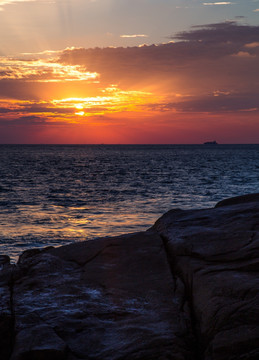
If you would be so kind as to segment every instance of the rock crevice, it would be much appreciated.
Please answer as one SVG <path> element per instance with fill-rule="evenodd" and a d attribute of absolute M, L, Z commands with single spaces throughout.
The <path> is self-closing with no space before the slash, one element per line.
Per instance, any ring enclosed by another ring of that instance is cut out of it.
<path fill-rule="evenodd" d="M 193 341 L 191 347 L 192 348 L 193 360 L 203 360 L 203 352 L 200 346 L 200 332 L 197 326 L 198 324 L 195 317 L 195 312 L 193 304 L 192 293 L 192 289 L 190 288 L 190 284 L 186 283 L 184 277 L 179 269 L 175 266 L 176 262 L 175 255 L 173 255 L 168 245 L 168 239 L 162 235 L 161 237 L 164 245 L 164 249 L 167 255 L 168 264 L 171 270 L 171 273 L 174 280 L 175 284 L 181 282 L 182 285 L 181 290 L 183 298 L 184 299 L 181 308 L 185 307 L 184 306 L 188 308 L 188 310 L 190 321 L 193 338 Z M 177 290 L 175 287 L 175 292 Z"/>

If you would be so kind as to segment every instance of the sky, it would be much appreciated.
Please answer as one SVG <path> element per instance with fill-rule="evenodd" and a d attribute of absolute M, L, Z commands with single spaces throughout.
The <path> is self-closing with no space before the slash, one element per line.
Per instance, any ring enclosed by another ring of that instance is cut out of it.
<path fill-rule="evenodd" d="M 0 144 L 102 144 L 196 144 L 215 140 L 219 143 L 259 143 L 259 0 L 207 1 L 191 0 L 0 0 Z"/>

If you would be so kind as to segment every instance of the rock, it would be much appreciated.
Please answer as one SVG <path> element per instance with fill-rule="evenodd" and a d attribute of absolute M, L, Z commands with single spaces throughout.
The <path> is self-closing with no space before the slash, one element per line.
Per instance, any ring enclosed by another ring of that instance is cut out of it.
<path fill-rule="evenodd" d="M 66 345 L 56 334 L 52 328 L 44 324 L 39 325 L 31 326 L 22 330 L 17 333 L 16 339 L 13 353 L 10 360 L 21 360 L 25 359 L 36 360 L 61 360 L 65 359 L 66 355 Z"/>
<path fill-rule="evenodd" d="M 0 257 L 0 360 L 7 360 L 91 360 L 224 360 L 254 360 L 259 358 L 258 298 L 259 206 L 258 194 L 223 200 L 215 208 L 199 210 L 171 210 L 160 218 L 149 231 L 77 243 L 61 247 L 30 250 L 23 253 L 16 266 L 10 264 L 8 256 Z"/>
<path fill-rule="evenodd" d="M 31 326 L 22 330 L 17 333 L 16 339 L 13 353 L 10 360 L 28 360 L 26 359 L 35 360 L 62 360 L 66 358 L 66 345 L 63 340 L 60 339 L 52 328 L 44 324 L 39 325 Z"/>
<path fill-rule="evenodd" d="M 10 263 L 10 259 L 8 256 L 0 255 L 0 360 L 8 360 L 11 354 L 14 335 L 14 320 L 12 312 L 12 273 L 13 267 Z"/>
<path fill-rule="evenodd" d="M 259 193 L 254 193 L 256 194 L 249 194 L 235 197 L 227 199 L 225 199 L 217 203 L 215 207 L 227 206 L 232 205 L 245 203 L 252 202 L 258 202 L 259 200 Z"/>
<path fill-rule="evenodd" d="M 61 360 L 66 356 L 70 359 L 179 359 L 192 359 L 192 345 L 193 339 L 188 307 L 184 297 L 184 287 L 180 280 L 175 281 L 171 274 L 161 239 L 156 233 L 148 232 L 74 244 L 37 253 L 32 256 L 23 255 L 19 264 L 20 278 L 16 280 L 14 288 L 15 324 L 16 338 L 14 352 L 11 360 L 56 358 L 56 353 Z M 38 333 L 35 338 L 35 327 Z"/>
<path fill-rule="evenodd" d="M 251 201 L 251 196 L 247 196 L 247 202 L 245 197 L 227 201 L 214 209 L 210 209 L 191 211 L 171 211 L 158 220 L 154 227 L 159 233 L 163 237 L 173 269 L 173 273 L 183 281 L 188 295 L 194 329 L 199 343 L 199 353 L 201 359 L 227 360 L 236 359 L 259 359 L 259 329 L 258 325 L 259 311 L 259 299 L 258 295 L 259 285 L 258 276 L 259 264 L 258 260 L 259 250 L 259 201 Z"/>

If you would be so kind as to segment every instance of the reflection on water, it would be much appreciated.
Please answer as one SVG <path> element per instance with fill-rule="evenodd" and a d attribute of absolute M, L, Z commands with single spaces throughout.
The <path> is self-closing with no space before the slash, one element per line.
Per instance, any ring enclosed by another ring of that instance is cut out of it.
<path fill-rule="evenodd" d="M 158 217 L 171 208 L 201 208 L 214 206 L 217 201 L 227 197 L 247 193 L 258 192 L 259 176 L 259 145 L 206 147 L 202 146 L 11 146 L 1 145 L 0 150 L 0 252 L 9 254 L 14 258 L 23 250 L 27 248 L 50 245 L 58 245 L 97 237 L 144 230 L 151 226 Z"/>

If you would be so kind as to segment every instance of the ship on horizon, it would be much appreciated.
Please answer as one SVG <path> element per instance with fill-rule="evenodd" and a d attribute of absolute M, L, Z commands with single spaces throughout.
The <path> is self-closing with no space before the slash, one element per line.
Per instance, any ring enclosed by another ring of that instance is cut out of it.
<path fill-rule="evenodd" d="M 203 145 L 217 145 L 219 144 L 215 141 L 208 141 L 203 143 L 205 144 Z"/>

